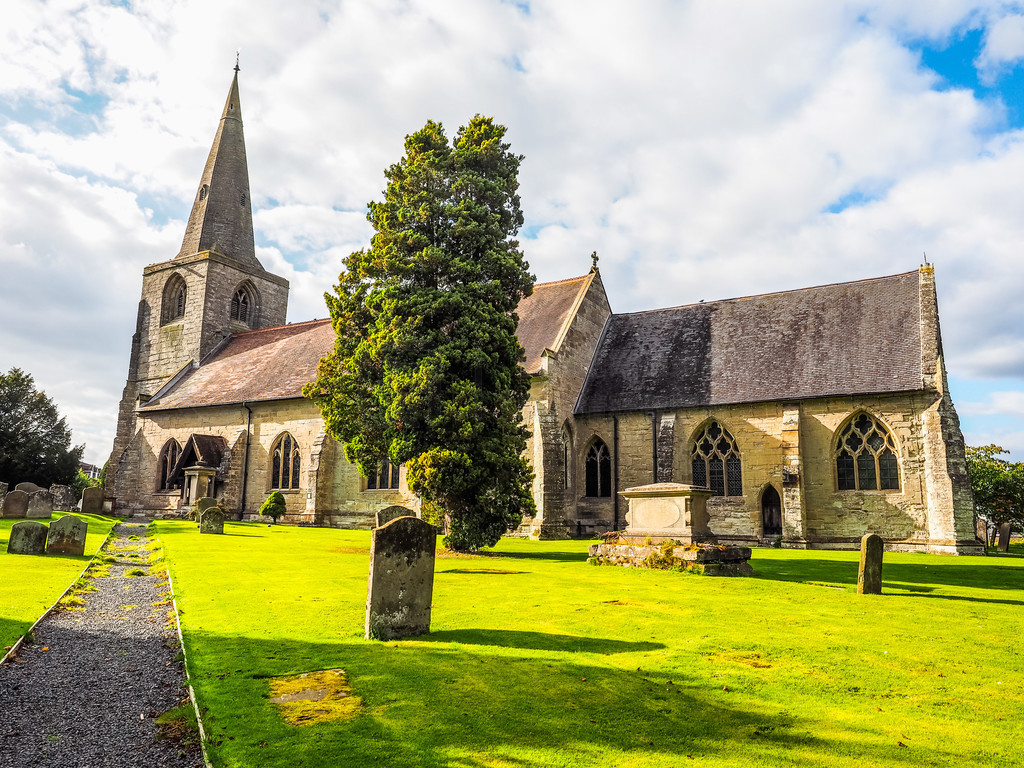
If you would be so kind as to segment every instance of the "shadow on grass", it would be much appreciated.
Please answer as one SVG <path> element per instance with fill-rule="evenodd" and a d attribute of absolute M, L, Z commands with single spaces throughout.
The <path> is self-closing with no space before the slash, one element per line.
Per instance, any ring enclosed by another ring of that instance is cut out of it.
<path fill-rule="evenodd" d="M 17 620 L 0 617 L 0 658 L 6 653 L 6 649 L 14 644 L 33 624 L 33 620 Z"/>
<path fill-rule="evenodd" d="M 582 552 L 554 551 L 538 551 L 534 552 L 524 551 L 479 551 L 473 554 L 488 558 L 542 560 L 553 562 L 586 562 L 589 556 L 585 548 Z"/>
<path fill-rule="evenodd" d="M 215 764 L 277 766 L 372 765 L 414 768 L 553 765 L 566 766 L 605 765 L 660 766 L 686 764 L 686 758 L 732 761 L 741 755 L 746 764 L 774 765 L 783 753 L 789 765 L 818 765 L 853 750 L 860 764 L 922 766 L 946 761 L 955 756 L 925 749 L 911 755 L 880 729 L 791 714 L 723 688 L 720 681 L 674 674 L 671 681 L 656 672 L 616 668 L 579 658 L 536 658 L 432 646 L 429 641 L 465 638 L 466 632 L 439 633 L 415 642 L 385 643 L 354 641 L 323 643 L 233 637 L 198 632 L 187 641 L 195 667 L 191 671 L 213 747 Z M 363 707 L 355 719 L 299 728 L 287 726 L 267 697 L 269 682 L 262 678 L 330 668 L 343 668 Z"/>
<path fill-rule="evenodd" d="M 606 654 L 655 651 L 665 648 L 664 644 L 644 641 L 631 642 L 600 638 L 528 631 L 470 629 L 433 632 L 429 634 L 409 639 L 410 642 L 427 643 L 454 643 L 534 650 Z"/>

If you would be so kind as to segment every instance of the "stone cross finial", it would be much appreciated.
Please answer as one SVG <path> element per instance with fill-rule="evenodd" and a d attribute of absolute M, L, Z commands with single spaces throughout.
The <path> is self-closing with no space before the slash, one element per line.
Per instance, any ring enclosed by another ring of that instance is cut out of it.
<path fill-rule="evenodd" d="M 591 253 L 592 265 L 592 269 L 597 269 L 598 265 L 599 258 L 596 250 Z"/>
<path fill-rule="evenodd" d="M 234 69 L 236 73 L 240 71 L 239 61 L 240 57 L 240 49 L 236 49 L 236 63 Z"/>

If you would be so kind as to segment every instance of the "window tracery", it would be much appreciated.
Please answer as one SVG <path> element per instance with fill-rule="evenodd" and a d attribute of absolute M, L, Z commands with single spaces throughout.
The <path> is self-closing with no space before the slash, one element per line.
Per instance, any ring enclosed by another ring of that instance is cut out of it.
<path fill-rule="evenodd" d="M 865 413 L 861 413 L 850 420 L 840 432 L 834 453 L 836 465 L 837 489 L 841 491 L 868 490 L 900 490 L 898 453 L 892 433 L 878 420 Z"/>
<path fill-rule="evenodd" d="M 385 457 L 380 466 L 378 472 L 370 474 L 367 479 L 367 490 L 397 490 L 399 487 L 400 475 L 400 465 L 395 465 L 390 463 L 389 459 Z"/>
<path fill-rule="evenodd" d="M 175 490 L 177 486 L 174 481 L 173 471 L 181 452 L 181 446 L 172 438 L 166 442 L 161 452 L 158 464 L 158 490 L 163 491 Z"/>
<path fill-rule="evenodd" d="M 272 449 L 271 488 L 275 490 L 293 490 L 300 488 L 300 479 L 301 461 L 299 448 L 297 443 L 289 433 L 285 433 L 277 439 Z"/>
<path fill-rule="evenodd" d="M 589 449 L 586 458 L 586 497 L 610 497 L 612 492 L 611 467 L 611 461 L 610 454 L 604 442 L 597 437 Z"/>
<path fill-rule="evenodd" d="M 743 496 L 741 458 L 734 437 L 716 421 L 711 421 L 695 439 L 691 453 L 693 485 L 711 488 L 716 496 L 737 497 Z"/>

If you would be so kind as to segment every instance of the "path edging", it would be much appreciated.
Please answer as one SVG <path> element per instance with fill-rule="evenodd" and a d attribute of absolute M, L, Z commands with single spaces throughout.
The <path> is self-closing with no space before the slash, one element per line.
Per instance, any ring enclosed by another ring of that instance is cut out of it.
<path fill-rule="evenodd" d="M 59 604 L 92 565 L 94 560 L 110 538 L 114 528 L 123 521 L 118 520 L 110 529 L 104 539 L 80 573 L 75 577 L 64 591 L 54 602 L 11 647 L 9 651 L 0 660 L 0 665 L 7 664 L 22 646 L 26 637 L 32 634 L 36 628 Z"/>

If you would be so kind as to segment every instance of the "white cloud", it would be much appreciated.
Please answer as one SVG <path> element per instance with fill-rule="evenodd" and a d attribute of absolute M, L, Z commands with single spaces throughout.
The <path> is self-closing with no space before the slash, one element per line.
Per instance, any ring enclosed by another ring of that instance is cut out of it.
<path fill-rule="evenodd" d="M 975 64 L 990 82 L 998 72 L 1006 66 L 1024 58 L 1024 15 L 1011 14 L 994 21 L 987 29 L 982 50 Z"/>

